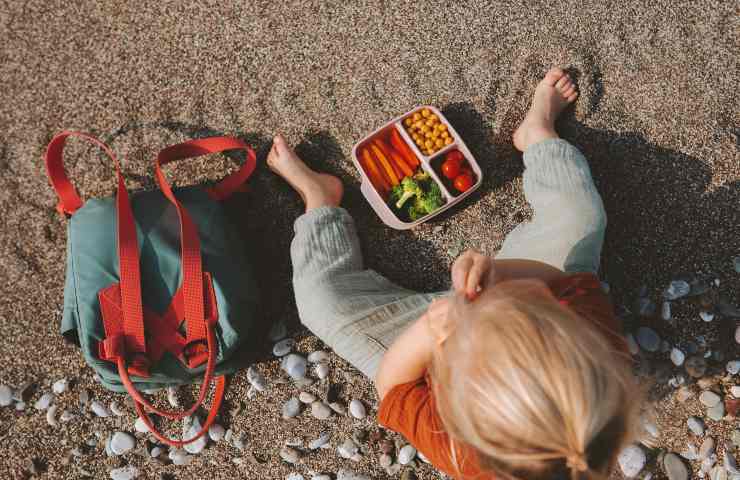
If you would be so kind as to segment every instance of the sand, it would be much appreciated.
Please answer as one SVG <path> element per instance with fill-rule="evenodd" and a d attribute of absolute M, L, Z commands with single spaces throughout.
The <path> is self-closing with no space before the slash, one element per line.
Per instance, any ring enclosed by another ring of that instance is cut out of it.
<path fill-rule="evenodd" d="M 722 279 L 722 291 L 737 303 L 740 276 L 732 268 L 731 257 L 740 254 L 740 187 L 738 82 L 738 17 L 732 1 L 529 2 L 183 2 L 166 0 L 155 2 L 5 2 L 0 11 L 0 83 L 0 292 L 0 382 L 16 386 L 34 380 L 43 392 L 59 377 L 75 378 L 74 388 L 60 402 L 73 407 L 80 387 L 87 387 L 102 401 L 115 398 L 96 385 L 76 349 L 63 343 L 58 331 L 64 277 L 65 221 L 54 211 L 55 197 L 44 175 L 41 155 L 51 135 L 63 129 L 79 129 L 103 137 L 121 156 L 131 189 L 153 188 L 151 161 L 159 148 L 188 138 L 222 134 L 243 137 L 259 151 L 261 164 L 250 190 L 227 203 L 258 264 L 258 273 L 267 293 L 263 333 L 274 320 L 287 320 L 304 353 L 321 345 L 299 326 L 292 298 L 288 249 L 293 221 L 301 213 L 299 197 L 263 167 L 272 134 L 282 131 L 311 166 L 340 175 L 346 187 L 345 205 L 357 221 L 368 265 L 408 288 L 435 290 L 448 285 L 448 269 L 459 244 L 495 253 L 507 232 L 530 214 L 521 192 L 521 160 L 510 144 L 511 133 L 524 114 L 534 85 L 551 65 L 567 66 L 577 78 L 582 94 L 575 107 L 564 115 L 560 132 L 588 155 L 610 219 L 603 259 L 603 277 L 610 283 L 617 305 L 630 305 L 642 284 L 654 295 L 679 272 L 708 273 Z M 435 104 L 447 114 L 486 172 L 483 187 L 457 208 L 415 231 L 397 232 L 383 226 L 359 195 L 358 175 L 349 159 L 352 144 L 374 128 L 418 104 Z M 341 464 L 383 478 L 375 450 L 358 465 L 340 461 L 332 449 L 308 456 L 304 467 L 288 467 L 277 455 L 282 442 L 298 434 L 309 438 L 322 426 L 305 415 L 291 424 L 279 420 L 279 405 L 296 390 L 284 384 L 253 400 L 246 400 L 247 378 L 242 372 L 233 378 L 227 398 L 230 405 L 245 401 L 243 412 L 232 416 L 224 409 L 224 423 L 248 435 L 249 449 L 266 462 L 230 463 L 236 452 L 226 447 L 211 448 L 189 467 L 158 466 L 132 454 L 125 461 L 143 467 L 147 479 L 168 471 L 176 478 L 283 478 L 292 471 L 335 471 Z M 96 431 L 111 431 L 115 424 L 85 419 L 53 430 L 40 413 L 0 410 L 0 472 L 15 479 L 31 457 L 45 464 L 44 478 L 81 478 L 76 463 L 100 478 L 119 460 L 107 460 L 99 448 L 68 466 L 63 461 L 68 452 Z M 70 148 L 67 166 L 84 196 L 109 195 L 113 188 L 111 165 L 87 148 Z M 685 418 L 697 402 L 681 405 L 669 399 L 658 402 L 662 446 L 681 450 L 685 445 Z M 718 322 L 702 324 L 692 306 L 678 311 L 678 327 L 658 326 L 671 343 L 701 333 L 716 339 Z M 371 406 L 375 399 L 370 383 L 335 357 L 331 380 L 344 385 L 342 399 L 358 396 Z M 174 175 L 182 185 L 217 179 L 234 163 L 212 158 L 180 166 Z M 265 337 L 255 333 L 252 348 L 260 369 L 278 377 Z M 354 422 L 345 417 L 335 425 L 334 445 L 357 424 L 375 430 L 374 421 Z M 416 471 L 422 479 L 439 478 L 430 467 Z"/>

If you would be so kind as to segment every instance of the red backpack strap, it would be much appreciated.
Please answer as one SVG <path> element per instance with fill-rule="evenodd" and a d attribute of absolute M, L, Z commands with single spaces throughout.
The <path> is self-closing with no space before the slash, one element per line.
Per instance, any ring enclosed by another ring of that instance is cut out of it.
<path fill-rule="evenodd" d="M 92 136 L 80 132 L 66 131 L 55 136 L 48 145 L 45 158 L 48 176 L 59 197 L 59 210 L 71 214 L 75 212 L 82 205 L 82 201 L 67 177 L 63 164 L 63 151 L 67 138 L 74 137 L 81 138 L 98 146 L 106 153 L 113 162 L 117 178 L 116 212 L 117 228 L 117 241 L 122 308 L 122 322 L 108 322 L 104 323 L 106 334 L 106 342 L 110 343 L 110 350 L 122 357 L 126 357 L 130 360 L 132 373 L 145 375 L 148 371 L 144 330 L 143 307 L 141 297 L 141 278 L 139 264 L 139 251 L 135 225 L 128 194 L 117 158 L 107 146 Z"/>

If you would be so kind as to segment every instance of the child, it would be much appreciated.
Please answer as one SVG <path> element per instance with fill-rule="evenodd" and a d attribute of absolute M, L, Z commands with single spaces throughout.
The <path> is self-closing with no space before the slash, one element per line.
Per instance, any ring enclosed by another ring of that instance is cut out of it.
<path fill-rule="evenodd" d="M 525 154 L 524 192 L 535 213 L 532 221 L 518 226 L 507 238 L 495 260 L 470 250 L 456 260 L 452 268 L 453 294 L 426 294 L 406 290 L 364 267 L 353 220 L 339 205 L 343 190 L 338 178 L 311 171 L 277 135 L 267 164 L 298 191 L 306 205 L 306 213 L 295 221 L 295 237 L 291 246 L 296 300 L 302 322 L 334 350 L 375 381 L 380 400 L 379 423 L 402 434 L 439 469 L 460 479 L 502 478 L 533 479 L 586 478 L 607 474 L 619 449 L 630 440 L 635 410 L 635 391 L 617 321 L 596 277 L 606 221 L 604 210 L 583 154 L 556 134 L 553 123 L 562 110 L 578 96 L 571 78 L 560 69 L 551 69 L 537 87 L 530 111 L 514 135 L 514 145 Z"/>

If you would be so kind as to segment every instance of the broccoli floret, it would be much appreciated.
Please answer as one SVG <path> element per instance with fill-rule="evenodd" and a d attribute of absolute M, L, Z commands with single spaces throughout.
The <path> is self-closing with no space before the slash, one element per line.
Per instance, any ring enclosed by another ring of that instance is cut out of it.
<path fill-rule="evenodd" d="M 436 184 L 428 173 L 421 171 L 410 177 L 405 177 L 402 182 L 391 190 L 389 198 L 389 203 L 402 213 L 405 213 L 411 221 L 415 221 L 435 211 L 445 203 L 444 197 L 438 184 Z"/>
<path fill-rule="evenodd" d="M 419 184 L 413 178 L 409 177 L 405 177 L 400 184 L 396 187 L 394 187 L 394 190 L 399 187 L 401 187 L 401 193 L 397 200 L 395 204 L 397 209 L 401 209 L 406 202 L 413 196 L 419 196 L 423 194 L 423 192 Z"/>
<path fill-rule="evenodd" d="M 415 201 L 408 209 L 408 214 L 411 221 L 415 221 L 421 218 L 427 214 L 427 213 L 419 201 Z"/>
<path fill-rule="evenodd" d="M 428 188 L 421 197 L 421 202 L 423 206 L 427 213 L 431 213 L 438 209 L 444 204 L 444 199 L 441 191 L 438 185 L 434 182 L 430 182 Z"/>

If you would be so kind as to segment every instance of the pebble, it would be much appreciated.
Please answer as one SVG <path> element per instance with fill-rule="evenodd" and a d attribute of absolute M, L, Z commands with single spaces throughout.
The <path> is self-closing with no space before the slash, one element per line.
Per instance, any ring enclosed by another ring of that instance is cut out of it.
<path fill-rule="evenodd" d="M 670 480 L 687 480 L 689 472 L 686 466 L 679 456 L 673 453 L 669 453 L 665 455 L 663 462 L 666 474 Z"/>
<path fill-rule="evenodd" d="M 127 433 L 118 431 L 113 434 L 110 441 L 110 448 L 114 455 L 122 455 L 126 453 L 134 448 L 136 444 L 135 438 L 131 435 Z"/>
<path fill-rule="evenodd" d="M 410 462 L 415 458 L 417 453 L 416 448 L 409 444 L 407 444 L 401 448 L 398 454 L 398 460 L 399 464 L 404 465 L 408 464 Z"/>
<path fill-rule="evenodd" d="M 178 393 L 178 388 L 174 386 L 169 386 L 171 387 L 167 387 L 167 399 L 170 406 L 177 408 L 180 406 L 179 398 Z"/>
<path fill-rule="evenodd" d="M 637 332 L 637 341 L 640 347 L 649 352 L 655 352 L 660 348 L 661 340 L 657 333 L 649 327 L 640 327 Z"/>
<path fill-rule="evenodd" d="M 349 410 L 352 416 L 357 419 L 361 420 L 365 418 L 367 414 L 366 409 L 362 402 L 354 398 L 349 405 Z"/>
<path fill-rule="evenodd" d="M 149 428 L 141 417 L 137 417 L 136 421 L 135 422 L 134 427 L 137 432 L 143 433 L 147 433 L 149 432 Z"/>
<path fill-rule="evenodd" d="M 34 404 L 34 408 L 38 410 L 46 410 L 50 406 L 54 399 L 54 394 L 47 392 L 42 395 Z"/>
<path fill-rule="evenodd" d="M 342 404 L 338 402 L 333 402 L 329 404 L 329 407 L 334 411 L 340 415 L 345 415 L 347 410 L 346 411 L 346 407 Z"/>
<path fill-rule="evenodd" d="M 225 429 L 221 424 L 215 423 L 209 427 L 208 434 L 211 440 L 215 442 L 219 442 L 224 438 L 225 434 Z"/>
<path fill-rule="evenodd" d="M 711 455 L 715 453 L 715 440 L 711 437 L 707 437 L 702 443 L 699 452 L 699 458 L 702 459 L 710 457 Z"/>
<path fill-rule="evenodd" d="M 731 434 L 730 435 L 731 442 L 736 446 L 740 446 L 740 430 L 733 430 Z"/>
<path fill-rule="evenodd" d="M 703 357 L 699 356 L 692 356 L 687 359 L 684 364 L 686 369 L 687 373 L 694 378 L 699 378 L 703 377 L 706 372 L 707 366 L 707 362 Z"/>
<path fill-rule="evenodd" d="M 707 410 L 707 416 L 711 419 L 718 422 L 722 420 L 725 414 L 725 408 L 724 403 L 721 402 L 716 405 L 712 407 Z"/>
<path fill-rule="evenodd" d="M 164 451 L 162 447 L 156 446 L 150 451 L 150 456 L 153 458 L 158 458 L 163 452 Z"/>
<path fill-rule="evenodd" d="M 740 475 L 740 471 L 738 467 L 737 461 L 734 456 L 731 452 L 731 446 L 726 444 L 723 457 L 725 469 L 726 469 L 728 473 L 735 475 Z"/>
<path fill-rule="evenodd" d="M 311 412 L 312 416 L 320 420 L 324 420 L 329 418 L 332 413 L 332 409 L 325 403 L 320 401 L 316 401 L 311 404 Z"/>
<path fill-rule="evenodd" d="M 323 432 L 317 439 L 311 440 L 308 444 L 308 448 L 312 450 L 318 449 L 329 443 L 331 435 L 329 432 Z"/>
<path fill-rule="evenodd" d="M 711 469 L 709 473 L 709 479 L 712 480 L 727 480 L 727 473 L 726 469 L 719 465 L 718 465 Z"/>
<path fill-rule="evenodd" d="M 110 417 L 112 413 L 110 411 L 106 406 L 97 400 L 93 400 L 90 404 L 90 408 L 96 416 L 103 418 Z"/>
<path fill-rule="evenodd" d="M 241 451 L 246 447 L 246 435 L 243 433 L 238 433 L 240 434 L 233 435 L 231 441 L 232 446 L 238 450 Z"/>
<path fill-rule="evenodd" d="M 740 386 L 735 385 L 730 388 L 730 391 L 733 397 L 734 396 L 736 398 L 740 398 Z"/>
<path fill-rule="evenodd" d="M 721 402 L 721 397 L 717 394 L 711 391 L 703 391 L 699 396 L 699 400 L 704 406 L 709 407 L 713 407 Z"/>
<path fill-rule="evenodd" d="M 733 258 L 733 266 L 736 273 L 740 273 L 740 256 L 738 256 Z"/>
<path fill-rule="evenodd" d="M 64 378 L 59 380 L 58 380 L 52 385 L 52 389 L 54 393 L 59 394 L 61 394 L 67 391 L 69 386 L 69 382 L 68 379 Z"/>
<path fill-rule="evenodd" d="M 117 468 L 110 471 L 109 475 L 112 480 L 132 480 L 138 478 L 139 472 L 137 468 L 133 466 L 124 466 L 126 467 Z"/>
<path fill-rule="evenodd" d="M 679 349 L 674 347 L 671 351 L 670 356 L 671 361 L 677 366 L 681 366 L 684 362 L 685 358 L 685 354 Z"/>
<path fill-rule="evenodd" d="M 672 317 L 671 312 L 671 305 L 669 301 L 664 301 L 662 304 L 661 311 L 661 315 L 662 319 L 666 321 L 670 321 Z"/>
<path fill-rule="evenodd" d="M 273 348 L 273 354 L 278 357 L 282 357 L 290 353 L 295 345 L 295 340 L 288 338 L 280 341 L 275 344 Z"/>
<path fill-rule="evenodd" d="M 198 415 L 194 415 L 189 421 L 187 417 L 183 419 L 183 440 L 189 440 L 196 436 L 202 430 L 202 425 Z M 195 455 L 200 453 L 207 446 L 209 435 L 203 435 L 192 442 L 188 443 L 183 446 L 184 450 L 189 453 Z"/>
<path fill-rule="evenodd" d="M 740 344 L 740 327 L 739 325 L 736 329 L 735 333 L 735 337 L 736 343 Z"/>
<path fill-rule="evenodd" d="M 336 480 L 372 480 L 372 478 L 365 475 L 356 473 L 345 469 L 338 470 Z"/>
<path fill-rule="evenodd" d="M 294 437 L 285 441 L 285 445 L 293 447 L 302 447 L 303 443 L 302 439 L 299 437 Z"/>
<path fill-rule="evenodd" d="M 312 386 L 315 382 L 314 380 L 308 377 L 304 377 L 304 378 L 296 380 L 295 383 L 299 388 L 308 388 Z"/>
<path fill-rule="evenodd" d="M 46 414 L 46 420 L 49 425 L 53 427 L 58 427 L 59 423 L 56 417 L 57 409 L 58 411 L 58 406 L 56 405 L 52 405 L 47 409 Z"/>
<path fill-rule="evenodd" d="M 295 354 L 290 354 L 285 356 L 281 362 L 282 369 L 294 380 L 300 380 L 306 377 L 307 360 L 303 356 Z"/>
<path fill-rule="evenodd" d="M 740 360 L 734 360 L 727 362 L 726 367 L 727 372 L 732 375 L 738 374 L 740 371 Z"/>
<path fill-rule="evenodd" d="M 712 313 L 704 311 L 701 311 L 699 314 L 700 318 L 705 322 L 710 322 L 714 320 L 715 315 Z"/>
<path fill-rule="evenodd" d="M 650 317 L 654 315 L 657 308 L 653 300 L 647 297 L 640 297 L 637 302 L 637 309 L 640 316 L 646 317 Z"/>
<path fill-rule="evenodd" d="M 700 436 L 704 435 L 705 429 L 704 422 L 699 418 L 694 416 L 688 417 L 687 423 L 688 427 L 694 435 Z"/>
<path fill-rule="evenodd" d="M 298 398 L 301 402 L 306 404 L 310 404 L 317 400 L 317 398 L 314 394 L 307 392 L 300 392 Z"/>
<path fill-rule="evenodd" d="M 280 457 L 286 462 L 292 464 L 299 463 L 301 455 L 299 451 L 292 447 L 284 446 L 279 453 Z"/>
<path fill-rule="evenodd" d="M 109 408 L 112 413 L 117 416 L 121 416 L 125 415 L 125 411 L 118 402 L 114 401 L 110 403 Z"/>
<path fill-rule="evenodd" d="M 264 392 L 267 388 L 267 383 L 264 376 L 256 369 L 254 367 L 250 366 L 247 371 L 247 379 L 251 385 L 256 390 L 260 392 Z"/>
<path fill-rule="evenodd" d="M 666 300 L 676 300 L 689 294 L 691 290 L 689 283 L 683 280 L 678 280 L 676 281 L 672 281 L 666 289 L 664 290 L 663 295 Z"/>
<path fill-rule="evenodd" d="M 331 478 L 329 475 L 321 474 L 319 475 L 315 475 L 311 477 L 311 480 L 331 480 Z"/>
<path fill-rule="evenodd" d="M 317 376 L 320 380 L 322 380 L 328 377 L 329 373 L 329 366 L 324 363 L 319 363 L 315 368 L 315 372 Z"/>
<path fill-rule="evenodd" d="M 8 386 L 0 383 L 0 407 L 4 407 L 8 406 L 12 403 L 13 397 L 13 393 L 12 389 Z"/>
<path fill-rule="evenodd" d="M 700 464 L 700 472 L 701 476 L 708 473 L 710 471 L 717 461 L 717 455 L 714 455 L 702 460 Z"/>
<path fill-rule="evenodd" d="M 337 451 L 342 458 L 348 459 L 352 458 L 359 453 L 359 448 L 357 444 L 350 438 L 346 438 L 342 444 L 337 448 Z"/>
<path fill-rule="evenodd" d="M 308 362 L 313 363 L 324 363 L 329 362 L 330 358 L 329 354 L 324 351 L 314 351 L 308 355 Z"/>
<path fill-rule="evenodd" d="M 392 457 L 388 454 L 382 454 L 379 458 L 379 462 L 380 466 L 384 468 L 388 468 L 392 465 L 393 461 Z"/>
<path fill-rule="evenodd" d="M 299 415 L 301 407 L 301 403 L 298 398 L 292 397 L 283 404 L 282 411 L 282 417 L 285 419 L 293 418 Z"/>
<path fill-rule="evenodd" d="M 173 464 L 180 466 L 183 465 L 188 465 L 192 460 L 192 456 L 188 455 L 188 453 L 182 449 L 174 448 L 169 451 L 169 457 Z"/>
<path fill-rule="evenodd" d="M 65 409 L 61 414 L 60 417 L 60 421 L 65 423 L 75 418 L 75 414 L 70 411 Z"/>
<path fill-rule="evenodd" d="M 298 473 L 291 473 L 285 477 L 285 480 L 305 480 L 305 478 L 302 474 Z"/>
<path fill-rule="evenodd" d="M 637 355 L 639 352 L 639 347 L 634 337 L 635 336 L 630 333 L 628 333 L 625 337 L 628 349 L 631 355 Z"/>
<path fill-rule="evenodd" d="M 281 320 L 273 324 L 268 334 L 269 339 L 274 342 L 276 342 L 286 337 L 287 335 L 287 327 L 284 321 Z"/>
<path fill-rule="evenodd" d="M 695 444 L 689 443 L 686 451 L 679 453 L 682 457 L 690 461 L 692 461 L 700 459 L 700 453 Z"/>
<path fill-rule="evenodd" d="M 90 394 L 88 389 L 84 388 L 80 390 L 79 395 L 79 401 L 81 405 L 85 405 L 89 402 L 90 398 Z"/>

